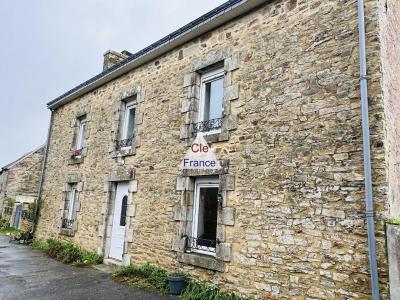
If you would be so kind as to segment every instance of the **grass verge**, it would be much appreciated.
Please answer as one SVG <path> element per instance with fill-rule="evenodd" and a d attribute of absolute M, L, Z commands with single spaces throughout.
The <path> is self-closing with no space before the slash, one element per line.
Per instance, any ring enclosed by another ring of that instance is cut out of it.
<path fill-rule="evenodd" d="M 7 226 L 9 227 L 4 227 L 0 229 L 0 233 L 2 234 L 9 235 L 13 236 L 18 234 L 22 232 L 22 231 L 13 227 L 11 227 Z"/>
<path fill-rule="evenodd" d="M 64 263 L 68 264 L 72 264 L 78 266 L 82 266 L 98 264 L 102 263 L 103 259 L 102 256 L 92 252 L 84 250 L 77 246 L 72 243 L 50 238 L 45 241 L 41 241 L 35 240 L 32 244 L 32 248 L 42 250 L 46 252 L 49 256 L 54 258 Z"/>
<path fill-rule="evenodd" d="M 121 268 L 112 274 L 113 278 L 119 282 L 122 282 L 137 288 L 145 288 L 157 290 L 163 293 L 169 293 L 168 273 L 163 269 L 149 264 L 144 264 L 142 265 L 132 265 Z M 190 279 L 180 298 L 186 300 L 244 300 L 244 299 L 232 293 L 228 293 L 206 283 L 204 283 Z M 187 276 L 187 274 L 181 272 L 169 274 L 173 276 Z"/>
<path fill-rule="evenodd" d="M 121 268 L 112 274 L 113 278 L 120 282 L 126 283 L 132 286 L 139 288 L 146 288 L 151 289 L 158 290 L 164 293 L 168 293 L 168 283 L 167 272 L 160 268 L 153 266 L 149 264 L 145 264 L 141 265 L 132 265 Z"/>
<path fill-rule="evenodd" d="M 200 282 L 191 279 L 181 295 L 181 299 L 186 300 L 203 300 L 207 299 L 212 300 L 240 300 L 244 299 L 232 293 L 228 293 L 208 284 Z"/>

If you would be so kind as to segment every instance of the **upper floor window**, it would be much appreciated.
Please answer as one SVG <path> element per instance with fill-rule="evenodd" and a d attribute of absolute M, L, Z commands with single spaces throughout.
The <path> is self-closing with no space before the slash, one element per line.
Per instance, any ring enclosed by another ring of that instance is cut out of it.
<path fill-rule="evenodd" d="M 221 68 L 202 74 L 201 79 L 201 85 L 199 109 L 198 118 L 198 123 L 194 124 L 194 129 L 195 133 L 200 132 L 205 132 L 212 133 L 219 132 L 221 128 L 221 124 L 223 107 L 223 92 L 224 70 Z"/>
<path fill-rule="evenodd" d="M 135 130 L 135 125 L 136 105 L 136 94 L 131 101 L 127 102 L 125 102 L 125 112 L 121 128 L 121 138 L 118 144 L 118 148 L 120 149 L 129 148 L 133 145 L 132 144 L 134 138 Z"/>
<path fill-rule="evenodd" d="M 85 116 L 78 118 L 78 131 L 76 136 L 75 143 L 72 155 L 72 157 L 80 157 L 82 153 L 82 150 L 85 146 L 85 141 L 86 129 L 87 121 L 86 116 Z"/>

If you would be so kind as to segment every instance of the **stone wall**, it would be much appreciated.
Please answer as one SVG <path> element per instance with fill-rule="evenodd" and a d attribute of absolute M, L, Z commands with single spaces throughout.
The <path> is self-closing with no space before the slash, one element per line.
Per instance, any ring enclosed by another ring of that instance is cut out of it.
<path fill-rule="evenodd" d="M 6 192 L 7 197 L 15 198 L 19 195 L 32 196 L 36 196 L 38 192 L 39 186 L 39 180 L 41 169 L 41 163 L 43 158 L 44 152 L 44 147 L 42 147 L 36 151 L 18 162 L 7 170 L 8 177 L 7 181 Z"/>
<path fill-rule="evenodd" d="M 37 232 L 38 239 L 53 236 L 71 240 L 90 250 L 96 251 L 104 243 L 105 215 L 110 193 L 109 174 L 133 170 L 135 180 L 129 237 L 125 247 L 132 263 L 150 262 L 172 270 L 183 270 L 226 289 L 262 299 L 319 299 L 370 298 L 367 239 L 364 209 L 363 164 L 359 88 L 357 12 L 357 1 L 305 1 L 284 0 L 268 2 L 260 8 L 200 37 L 57 109 L 54 114 L 43 192 L 43 204 Z M 233 180 L 232 187 L 224 191 L 224 204 L 233 217 L 224 228 L 224 240 L 230 252 L 223 257 L 224 264 L 213 271 L 197 267 L 194 259 L 183 260 L 181 253 L 172 250 L 182 224 L 176 213 L 186 194 L 190 196 L 191 188 L 176 184 L 183 176 L 178 167 L 192 137 L 185 129 L 192 115 L 186 105 L 196 102 L 196 82 L 188 83 L 198 63 L 204 66 L 216 62 L 216 57 L 227 65 L 224 94 L 226 107 L 229 111 L 226 134 L 213 138 L 213 146 L 219 159 L 226 161 L 227 175 Z M 388 209 L 384 132 L 377 1 L 366 1 L 371 134 L 379 275 L 383 297 L 387 298 L 388 288 L 387 267 L 383 221 Z M 138 139 L 134 152 L 129 155 L 119 155 L 111 148 L 117 127 L 121 95 L 127 94 L 140 85 L 140 115 L 136 122 Z M 63 188 L 71 174 L 79 174 L 83 184 L 79 197 L 80 209 L 74 237 L 59 234 L 59 211 L 64 195 Z M 67 164 L 77 112 L 84 110 L 90 112 L 91 119 L 87 126 L 86 157 L 77 164 Z M 226 60 L 235 61 L 235 68 L 230 68 Z"/>
<path fill-rule="evenodd" d="M 7 176 L 7 172 L 5 171 L 4 171 L 0 174 L 0 215 L 2 215 L 4 205 L 4 201 L 6 197 Z"/>
<path fill-rule="evenodd" d="M 400 253 L 398 250 L 400 247 L 400 226 L 396 225 L 388 224 L 387 227 L 387 232 L 388 254 L 389 269 L 390 281 L 390 299 L 395 300 L 400 298 Z"/>
<path fill-rule="evenodd" d="M 383 83 L 386 132 L 385 146 L 388 158 L 387 162 L 388 182 L 388 193 L 390 209 L 390 214 L 395 216 L 400 217 L 400 186 L 399 182 L 400 174 L 400 95 L 399 91 L 400 83 L 400 54 L 398 50 L 400 46 L 400 37 L 399 33 L 400 19 L 400 2 L 395 0 L 389 0 L 380 2 L 380 32 L 382 43 L 381 51 L 382 59 Z"/>

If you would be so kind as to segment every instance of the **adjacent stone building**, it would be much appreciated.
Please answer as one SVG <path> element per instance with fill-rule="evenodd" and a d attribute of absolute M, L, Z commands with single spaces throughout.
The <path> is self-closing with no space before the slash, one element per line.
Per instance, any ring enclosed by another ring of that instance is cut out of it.
<path fill-rule="evenodd" d="M 117 55 L 114 51 L 106 52 L 103 72 L 50 102 L 52 116 L 42 193 L 42 210 L 36 233 L 37 238 L 55 237 L 70 240 L 86 249 L 101 252 L 109 263 L 124 264 L 149 262 L 173 271 L 185 271 L 198 278 L 243 295 L 262 299 L 371 299 L 364 197 L 363 151 L 360 104 L 357 1 L 238 0 L 228 2 L 137 53 Z M 400 172 L 398 161 L 399 95 L 391 89 L 398 83 L 399 59 L 392 42 L 398 43 L 399 6 L 396 1 L 366 0 L 367 57 L 373 184 L 379 278 L 382 298 L 388 299 L 388 272 L 385 241 L 384 221 L 389 214 L 400 216 L 399 185 L 396 175 Z M 223 167 L 216 170 L 179 170 L 179 164 L 199 131 L 203 133 Z"/>
<path fill-rule="evenodd" d="M 35 200 L 37 197 L 39 189 L 39 182 L 42 166 L 42 162 L 44 154 L 44 146 L 42 146 L 24 155 L 15 161 L 5 166 L 0 169 L 0 216 L 7 219 L 10 219 L 10 226 L 19 227 L 23 227 L 28 223 L 22 220 L 29 219 L 29 206 L 34 204 Z"/>

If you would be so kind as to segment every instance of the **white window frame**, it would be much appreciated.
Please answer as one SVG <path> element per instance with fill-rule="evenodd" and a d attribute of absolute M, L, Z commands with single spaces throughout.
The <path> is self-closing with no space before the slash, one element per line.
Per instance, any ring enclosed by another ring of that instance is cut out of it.
<path fill-rule="evenodd" d="M 198 122 L 200 122 L 204 121 L 205 113 L 204 114 L 205 106 L 206 84 L 208 83 L 222 78 L 223 80 L 225 73 L 224 75 L 224 70 L 223 68 L 219 68 L 208 72 L 201 75 L 200 90 L 200 100 L 199 105 Z M 221 127 L 220 129 L 212 130 L 213 131 L 204 132 L 203 134 L 207 135 L 208 134 L 220 133 L 221 131 Z M 221 107 L 221 116 L 223 113 L 223 107 Z"/>
<path fill-rule="evenodd" d="M 79 130 L 77 138 L 76 146 L 75 148 L 76 150 L 80 150 L 83 148 L 84 144 L 84 138 L 86 129 L 87 121 L 85 116 L 84 118 L 80 119 L 79 122 Z"/>
<path fill-rule="evenodd" d="M 192 236 L 193 238 L 197 238 L 198 226 L 198 219 L 200 199 L 200 189 L 206 187 L 215 187 L 219 188 L 219 179 L 217 178 L 197 178 L 195 181 L 194 205 L 193 208 L 193 216 L 192 221 L 193 219 L 192 228 Z M 201 248 L 199 245 L 200 249 L 191 249 L 192 252 L 195 252 L 212 256 L 216 256 L 215 249 L 216 248 L 207 247 L 214 250 L 214 252 L 206 251 L 206 247 L 205 246 L 203 251 Z"/>
<path fill-rule="evenodd" d="M 129 116 L 130 110 L 135 109 L 135 117 L 136 119 L 136 105 L 135 101 L 130 101 L 132 102 L 127 102 L 125 105 L 125 112 L 123 129 L 121 137 L 121 141 L 122 140 L 130 138 L 127 136 L 128 132 L 129 122 Z M 123 149 L 129 149 L 133 146 L 126 146 L 128 147 L 123 147 Z M 133 121 L 134 122 L 135 122 L 135 118 Z M 133 125 L 135 126 L 135 124 Z M 134 128 L 135 131 L 135 127 Z"/>
<path fill-rule="evenodd" d="M 77 184 L 71 184 L 71 190 L 69 193 L 69 204 L 67 218 L 67 219 L 72 221 L 75 208 L 76 199 L 77 195 Z"/>

